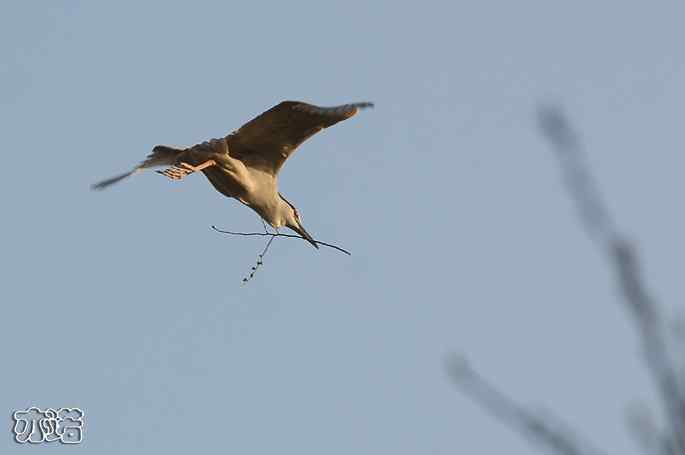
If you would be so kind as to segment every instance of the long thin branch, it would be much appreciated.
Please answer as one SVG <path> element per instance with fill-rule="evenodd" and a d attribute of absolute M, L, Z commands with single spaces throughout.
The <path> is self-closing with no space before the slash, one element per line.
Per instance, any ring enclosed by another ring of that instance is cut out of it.
<path fill-rule="evenodd" d="M 679 378 L 676 363 L 670 355 L 667 340 L 668 334 L 657 304 L 648 293 L 635 246 L 616 228 L 616 224 L 602 199 L 597 185 L 583 156 L 580 138 L 570 126 L 563 113 L 558 107 L 540 108 L 538 120 L 541 129 L 557 154 L 568 189 L 576 205 L 582 225 L 606 256 L 614 271 L 623 300 L 638 328 L 648 368 L 657 387 L 668 421 L 669 429 L 664 433 L 652 427 L 640 425 L 640 430 L 647 433 L 640 435 L 646 450 L 666 455 L 685 455 L 685 378 Z M 568 428 L 562 425 L 551 426 L 549 422 L 518 405 L 482 378 L 462 359 L 451 363 L 449 369 L 452 377 L 457 384 L 495 416 L 516 427 L 539 442 L 563 455 L 575 455 L 599 452 L 581 443 Z"/>
<path fill-rule="evenodd" d="M 647 455 L 676 455 L 675 449 L 673 448 L 672 441 L 656 424 L 645 406 L 635 404 L 632 406 L 627 415 L 627 422 L 628 428 L 631 432 L 633 437 Z"/>
<path fill-rule="evenodd" d="M 447 359 L 447 370 L 454 383 L 466 391 L 468 395 L 481 405 L 493 415 L 506 423 L 517 428 L 532 440 L 562 455 L 597 455 L 605 453 L 583 441 L 557 418 L 551 419 L 536 414 L 522 407 L 493 386 L 474 370 L 470 366 L 463 357 L 453 356 Z"/>
<path fill-rule="evenodd" d="M 558 156 L 569 191 L 579 211 L 582 223 L 608 259 L 613 269 L 626 306 L 638 327 L 648 368 L 658 389 L 669 423 L 670 450 L 677 454 L 685 455 L 685 391 L 678 379 L 677 369 L 668 352 L 664 323 L 657 304 L 646 290 L 645 281 L 640 269 L 640 262 L 635 245 L 619 232 L 602 199 L 596 184 L 585 162 L 579 137 L 571 127 L 561 109 L 557 107 L 546 107 L 539 110 L 539 126 Z"/>
<path fill-rule="evenodd" d="M 303 237 L 298 235 L 278 233 L 251 233 L 235 232 L 218 229 L 216 226 L 212 225 L 211 228 L 216 231 L 220 233 L 239 236 L 264 236 L 279 237 L 296 238 L 308 241 L 307 239 Z M 352 256 L 350 252 L 338 246 L 317 240 L 314 240 L 315 243 L 321 245 L 338 250 L 339 251 L 350 256 Z"/>

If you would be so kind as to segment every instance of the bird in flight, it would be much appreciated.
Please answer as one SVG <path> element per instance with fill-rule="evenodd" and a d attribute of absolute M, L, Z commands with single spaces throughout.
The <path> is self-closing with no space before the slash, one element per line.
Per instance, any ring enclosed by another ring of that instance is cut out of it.
<path fill-rule="evenodd" d="M 318 248 L 316 241 L 304 230 L 299 212 L 278 190 L 278 173 L 285 162 L 304 141 L 321 130 L 354 116 L 359 109 L 373 107 L 372 103 L 366 102 L 346 104 L 333 107 L 321 107 L 297 101 L 284 101 L 258 116 L 224 138 L 214 139 L 186 148 L 178 148 L 162 145 L 156 145 L 146 159 L 130 171 L 92 185 L 92 189 L 101 190 L 145 169 L 162 166 L 171 166 L 166 169 L 156 172 L 173 180 L 179 180 L 195 172 L 202 172 L 218 192 L 230 198 L 234 198 L 257 212 L 262 219 L 277 230 L 282 227 L 289 228 Z"/>

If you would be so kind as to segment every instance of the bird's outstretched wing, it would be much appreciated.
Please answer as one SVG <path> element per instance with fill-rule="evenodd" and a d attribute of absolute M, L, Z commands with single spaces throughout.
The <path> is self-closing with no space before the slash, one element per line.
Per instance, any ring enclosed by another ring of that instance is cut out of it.
<path fill-rule="evenodd" d="M 291 101 L 284 101 L 250 121 L 233 133 L 226 137 L 231 155 L 248 165 L 276 175 L 284 163 L 300 144 L 319 131 L 353 116 L 361 108 L 373 107 L 372 103 L 366 102 L 346 104 L 334 107 L 321 107 L 301 102 Z"/>
<path fill-rule="evenodd" d="M 179 155 L 184 152 L 184 150 L 162 145 L 154 146 L 152 153 L 147 156 L 145 160 L 128 172 L 106 179 L 90 186 L 92 190 L 102 190 L 128 177 L 145 169 L 160 166 L 173 165 L 177 160 Z"/>

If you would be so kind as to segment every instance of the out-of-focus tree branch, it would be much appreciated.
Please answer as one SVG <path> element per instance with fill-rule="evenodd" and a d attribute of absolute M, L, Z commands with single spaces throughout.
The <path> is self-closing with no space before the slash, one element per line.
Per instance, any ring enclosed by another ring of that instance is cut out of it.
<path fill-rule="evenodd" d="M 616 277 L 625 304 L 638 328 L 647 365 L 659 392 L 669 426 L 668 444 L 676 455 L 685 455 L 685 392 L 679 379 L 676 366 L 669 353 L 667 337 L 669 333 L 658 307 L 647 291 L 635 245 L 619 232 L 601 197 L 596 184 L 584 160 L 579 135 L 572 129 L 561 108 L 548 106 L 539 109 L 538 116 L 540 128 L 559 158 L 563 174 L 571 195 L 580 213 L 583 225 L 607 257 Z"/>
<path fill-rule="evenodd" d="M 583 155 L 580 137 L 571 127 L 562 110 L 554 105 L 539 108 L 538 115 L 539 127 L 559 158 L 564 180 L 578 211 L 582 226 L 605 255 L 614 273 L 624 303 L 638 330 L 647 367 L 658 391 L 667 423 L 666 428 L 660 429 L 646 412 L 633 412 L 628 415 L 629 428 L 646 453 L 653 455 L 685 455 L 685 388 L 684 365 L 678 363 L 672 354 L 674 349 L 679 352 L 685 338 L 685 324 L 670 326 L 666 324 L 657 304 L 647 291 L 635 245 L 619 231 L 603 200 Z M 490 413 L 557 453 L 564 455 L 581 455 L 602 453 L 586 444 L 566 426 L 553 419 L 556 423 L 552 424 L 549 419 L 524 409 L 491 385 L 463 360 L 453 359 L 447 367 L 456 384 L 487 409 Z"/>
<path fill-rule="evenodd" d="M 594 240 L 605 241 L 613 236 L 615 232 L 614 224 L 611 216 L 601 197 L 597 184 L 588 170 L 588 166 L 581 151 L 580 137 L 571 128 L 561 110 L 555 107 L 541 107 L 538 112 L 538 120 L 540 128 L 544 135 L 550 142 L 560 161 L 563 173 L 563 177 L 571 195 L 576 203 L 580 218 L 583 226 Z"/>
<path fill-rule="evenodd" d="M 447 359 L 447 370 L 454 382 L 495 417 L 516 428 L 531 440 L 561 455 L 600 455 L 605 453 L 585 442 L 557 418 L 539 415 L 520 406 L 493 386 L 474 370 L 470 366 L 464 358 L 454 356 Z"/>
<path fill-rule="evenodd" d="M 660 430 L 646 407 L 641 404 L 636 404 L 627 412 L 627 424 L 632 436 L 644 451 L 647 455 L 675 455 L 676 453 L 669 438 L 665 436 L 663 431 Z"/>

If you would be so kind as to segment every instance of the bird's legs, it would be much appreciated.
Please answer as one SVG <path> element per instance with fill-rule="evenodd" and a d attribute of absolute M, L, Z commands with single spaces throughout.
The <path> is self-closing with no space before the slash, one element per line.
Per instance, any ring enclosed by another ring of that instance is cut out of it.
<path fill-rule="evenodd" d="M 211 159 L 197 166 L 193 166 L 185 162 L 181 162 L 177 165 L 169 168 L 162 171 L 156 171 L 156 172 L 169 178 L 173 180 L 179 180 L 190 174 L 194 172 L 198 172 L 209 167 L 218 164 L 213 160 Z"/>

